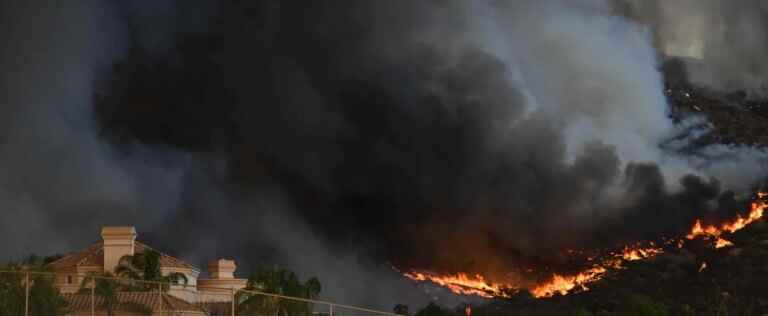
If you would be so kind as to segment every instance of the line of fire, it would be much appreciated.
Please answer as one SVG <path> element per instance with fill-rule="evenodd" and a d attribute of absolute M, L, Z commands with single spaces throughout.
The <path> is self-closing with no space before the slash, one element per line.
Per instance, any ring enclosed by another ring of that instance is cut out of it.
<path fill-rule="evenodd" d="M 768 192 L 757 192 L 749 209 L 733 218 L 717 224 L 706 224 L 699 218 L 692 225 L 688 234 L 671 238 L 661 238 L 657 241 L 648 241 L 635 243 L 616 249 L 593 253 L 577 250 L 565 250 L 568 255 L 581 256 L 588 265 L 582 267 L 575 273 L 541 272 L 528 267 L 524 271 L 536 276 L 538 281 L 526 284 L 497 281 L 484 277 L 481 271 L 469 272 L 441 273 L 425 270 L 414 270 L 401 272 L 404 276 L 417 282 L 431 283 L 444 287 L 457 294 L 475 296 L 484 298 L 509 297 L 523 291 L 528 291 L 534 298 L 544 298 L 589 290 L 592 283 L 599 282 L 607 273 L 620 273 L 626 262 L 651 259 L 668 251 L 683 248 L 687 242 L 700 241 L 716 249 L 729 247 L 734 244 L 727 239 L 727 235 L 738 231 L 763 218 L 765 209 L 768 205 Z M 706 262 L 701 262 L 699 273 L 708 267 Z"/>

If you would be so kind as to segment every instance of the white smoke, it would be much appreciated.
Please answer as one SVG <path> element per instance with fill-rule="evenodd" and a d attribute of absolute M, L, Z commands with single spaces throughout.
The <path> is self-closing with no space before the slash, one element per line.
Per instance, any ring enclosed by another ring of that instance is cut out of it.
<path fill-rule="evenodd" d="M 470 17 L 479 34 L 477 44 L 514 67 L 519 85 L 526 88 L 525 94 L 530 96 L 529 108 L 542 112 L 561 123 L 566 139 L 569 160 L 573 161 L 585 147 L 596 142 L 612 146 L 625 166 L 629 162 L 652 162 L 658 164 L 673 190 L 681 176 L 690 173 L 719 179 L 729 189 L 744 190 L 765 176 L 765 152 L 754 148 L 720 145 L 704 148 L 694 157 L 682 156 L 662 150 L 660 144 L 671 137 L 680 134 L 683 127 L 674 126 L 667 113 L 668 107 L 663 91 L 663 84 L 651 27 L 616 15 L 607 1 L 538 1 L 524 3 L 467 7 Z M 678 22 L 694 29 L 684 35 L 679 28 L 661 32 L 666 40 L 665 45 L 683 47 L 689 54 L 696 54 L 702 38 L 694 36 L 703 30 L 695 25 L 705 24 L 703 13 L 714 14 L 711 8 L 665 2 L 659 8 L 672 19 L 683 16 Z M 668 28 L 684 27 L 676 24 Z"/>
<path fill-rule="evenodd" d="M 763 61 L 768 48 L 768 3 L 760 0 L 737 1 L 711 0 L 646 1 L 642 0 L 619 0 L 615 1 L 624 6 L 625 13 L 632 18 L 649 26 L 655 34 L 655 45 L 667 56 L 686 57 L 689 78 L 693 83 L 717 90 L 724 91 L 744 90 L 755 95 L 764 95 L 768 87 L 767 83 L 768 68 Z"/>

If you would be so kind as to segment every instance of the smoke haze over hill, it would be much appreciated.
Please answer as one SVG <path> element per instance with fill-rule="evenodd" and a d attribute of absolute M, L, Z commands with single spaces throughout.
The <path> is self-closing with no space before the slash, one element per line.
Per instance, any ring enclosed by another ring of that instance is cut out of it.
<path fill-rule="evenodd" d="M 261 1 L 166 1 L 83 1 L 77 6 L 65 6 L 52 1 L 0 1 L 0 105 L 0 239 L 8 257 L 73 250 L 96 238 L 101 224 L 137 224 L 141 238 L 199 264 L 220 256 L 235 257 L 244 269 L 260 264 L 282 264 L 305 275 L 316 275 L 324 282 L 323 294 L 334 300 L 389 308 L 397 302 L 420 303 L 427 298 L 391 270 L 387 265 L 445 270 L 478 270 L 498 278 L 522 263 L 549 262 L 553 253 L 561 249 L 602 247 L 684 231 L 699 216 L 715 220 L 742 209 L 754 186 L 765 178 L 765 154 L 761 149 L 732 145 L 695 146 L 704 118 L 691 117 L 676 125 L 669 116 L 660 66 L 664 53 L 687 51 L 703 42 L 697 56 L 715 77 L 706 77 L 689 68 L 693 81 L 717 89 L 758 91 L 763 73 L 748 64 L 758 56 L 728 60 L 724 56 L 755 53 L 762 41 L 725 45 L 726 33 L 746 27 L 759 39 L 764 28 L 733 22 L 739 17 L 761 24 L 749 6 L 762 7 L 755 0 L 722 16 L 725 33 L 681 29 L 676 20 L 712 18 L 710 10 L 732 7 L 719 3 L 690 9 L 681 4 L 597 0 L 488 2 L 387 1 L 319 2 Z"/>

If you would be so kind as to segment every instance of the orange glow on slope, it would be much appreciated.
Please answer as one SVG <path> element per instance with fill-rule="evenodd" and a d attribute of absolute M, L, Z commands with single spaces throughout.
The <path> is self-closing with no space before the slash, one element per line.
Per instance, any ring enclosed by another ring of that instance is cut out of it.
<path fill-rule="evenodd" d="M 584 290 L 588 290 L 587 284 L 599 280 L 607 270 L 607 269 L 601 266 L 596 266 L 572 276 L 566 276 L 558 274 L 554 274 L 551 280 L 545 283 L 539 285 L 529 290 L 533 296 L 539 298 L 552 296 L 556 294 L 566 294 L 574 288 L 579 287 Z"/>
<path fill-rule="evenodd" d="M 663 253 L 663 249 L 652 242 L 646 242 L 623 247 L 620 252 L 612 252 L 602 257 L 588 257 L 588 261 L 598 261 L 594 265 L 574 274 L 562 274 L 554 273 L 544 281 L 526 288 L 518 284 L 493 283 L 487 280 L 480 274 L 472 275 L 468 273 L 442 274 L 431 272 L 410 272 L 403 274 L 408 278 L 418 281 L 429 281 L 447 288 L 456 294 L 473 295 L 487 298 L 503 296 L 507 296 L 515 291 L 526 289 L 536 298 L 550 297 L 557 294 L 566 295 L 575 289 L 582 290 L 589 290 L 587 285 L 603 278 L 604 274 L 611 269 L 622 269 L 625 262 L 640 260 L 656 256 Z M 718 226 L 710 225 L 704 226 L 700 220 L 696 221 L 688 234 L 683 238 L 670 240 L 670 244 L 682 249 L 685 239 L 693 239 L 700 236 L 710 238 L 715 238 L 715 248 L 721 248 L 733 245 L 733 243 L 719 236 L 725 233 L 733 233 L 762 218 L 768 203 L 761 201 L 751 203 L 751 208 L 749 214 L 744 216 L 739 215 L 734 219 Z M 583 254 L 583 252 L 568 249 L 567 254 Z M 768 193 L 759 192 L 758 197 L 762 199 L 768 197 Z M 703 262 L 699 269 L 699 273 L 707 268 L 707 263 Z M 529 273 L 534 273 L 533 269 L 525 269 Z"/>
<path fill-rule="evenodd" d="M 464 273 L 460 273 L 453 275 L 439 275 L 428 272 L 410 272 L 403 274 L 409 278 L 418 281 L 430 281 L 445 287 L 458 294 L 471 295 L 475 295 L 483 297 L 492 297 L 501 293 L 502 286 L 488 282 L 480 275 L 470 276 Z"/>
<path fill-rule="evenodd" d="M 533 296 L 539 298 L 552 296 L 558 294 L 565 294 L 576 288 L 584 290 L 589 290 L 586 285 L 601 279 L 603 274 L 610 268 L 621 268 L 622 261 L 630 261 L 642 259 L 662 253 L 652 242 L 650 247 L 632 246 L 625 246 L 621 252 L 612 254 L 599 264 L 572 275 L 553 273 L 549 279 L 528 289 Z M 456 294 L 475 295 L 488 298 L 496 296 L 506 296 L 505 289 L 520 290 L 521 285 L 494 283 L 487 280 L 481 275 L 477 274 L 473 276 L 466 273 L 448 274 L 440 274 L 429 272 L 410 272 L 403 275 L 415 281 L 429 281 L 447 288 Z"/>
<path fill-rule="evenodd" d="M 647 246 L 637 244 L 633 246 L 625 246 L 620 253 L 612 253 L 600 263 L 574 275 L 563 275 L 555 273 L 550 280 L 534 287 L 529 290 L 533 296 L 538 298 L 545 297 L 549 297 L 558 294 L 565 295 L 573 289 L 578 288 L 584 290 L 588 290 L 587 284 L 600 280 L 605 272 L 607 272 L 609 268 L 618 269 L 622 268 L 622 262 L 638 260 L 654 256 L 664 252 L 652 242 Z"/>
<path fill-rule="evenodd" d="M 736 219 L 730 222 L 723 223 L 719 227 L 712 225 L 703 226 L 701 220 L 696 221 L 690 233 L 685 237 L 688 239 L 693 239 L 699 236 L 708 236 L 717 237 L 726 232 L 728 233 L 732 233 L 741 229 L 747 225 L 763 217 L 764 211 L 768 204 L 761 202 L 755 202 L 751 204 L 750 213 L 746 216 L 737 215 Z M 760 194 L 761 197 L 765 195 Z"/>

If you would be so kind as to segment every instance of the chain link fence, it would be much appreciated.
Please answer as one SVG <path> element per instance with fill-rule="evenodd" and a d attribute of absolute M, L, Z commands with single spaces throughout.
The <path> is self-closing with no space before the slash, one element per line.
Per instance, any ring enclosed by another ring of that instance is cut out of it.
<path fill-rule="evenodd" d="M 194 316 L 368 316 L 397 316 L 396 314 L 365 308 L 323 301 L 228 287 L 207 287 L 199 289 L 195 284 L 186 284 L 182 282 L 156 282 L 122 278 L 100 276 L 95 274 L 56 274 L 48 272 L 29 271 L 21 270 L 0 270 L 0 316 Z"/>

